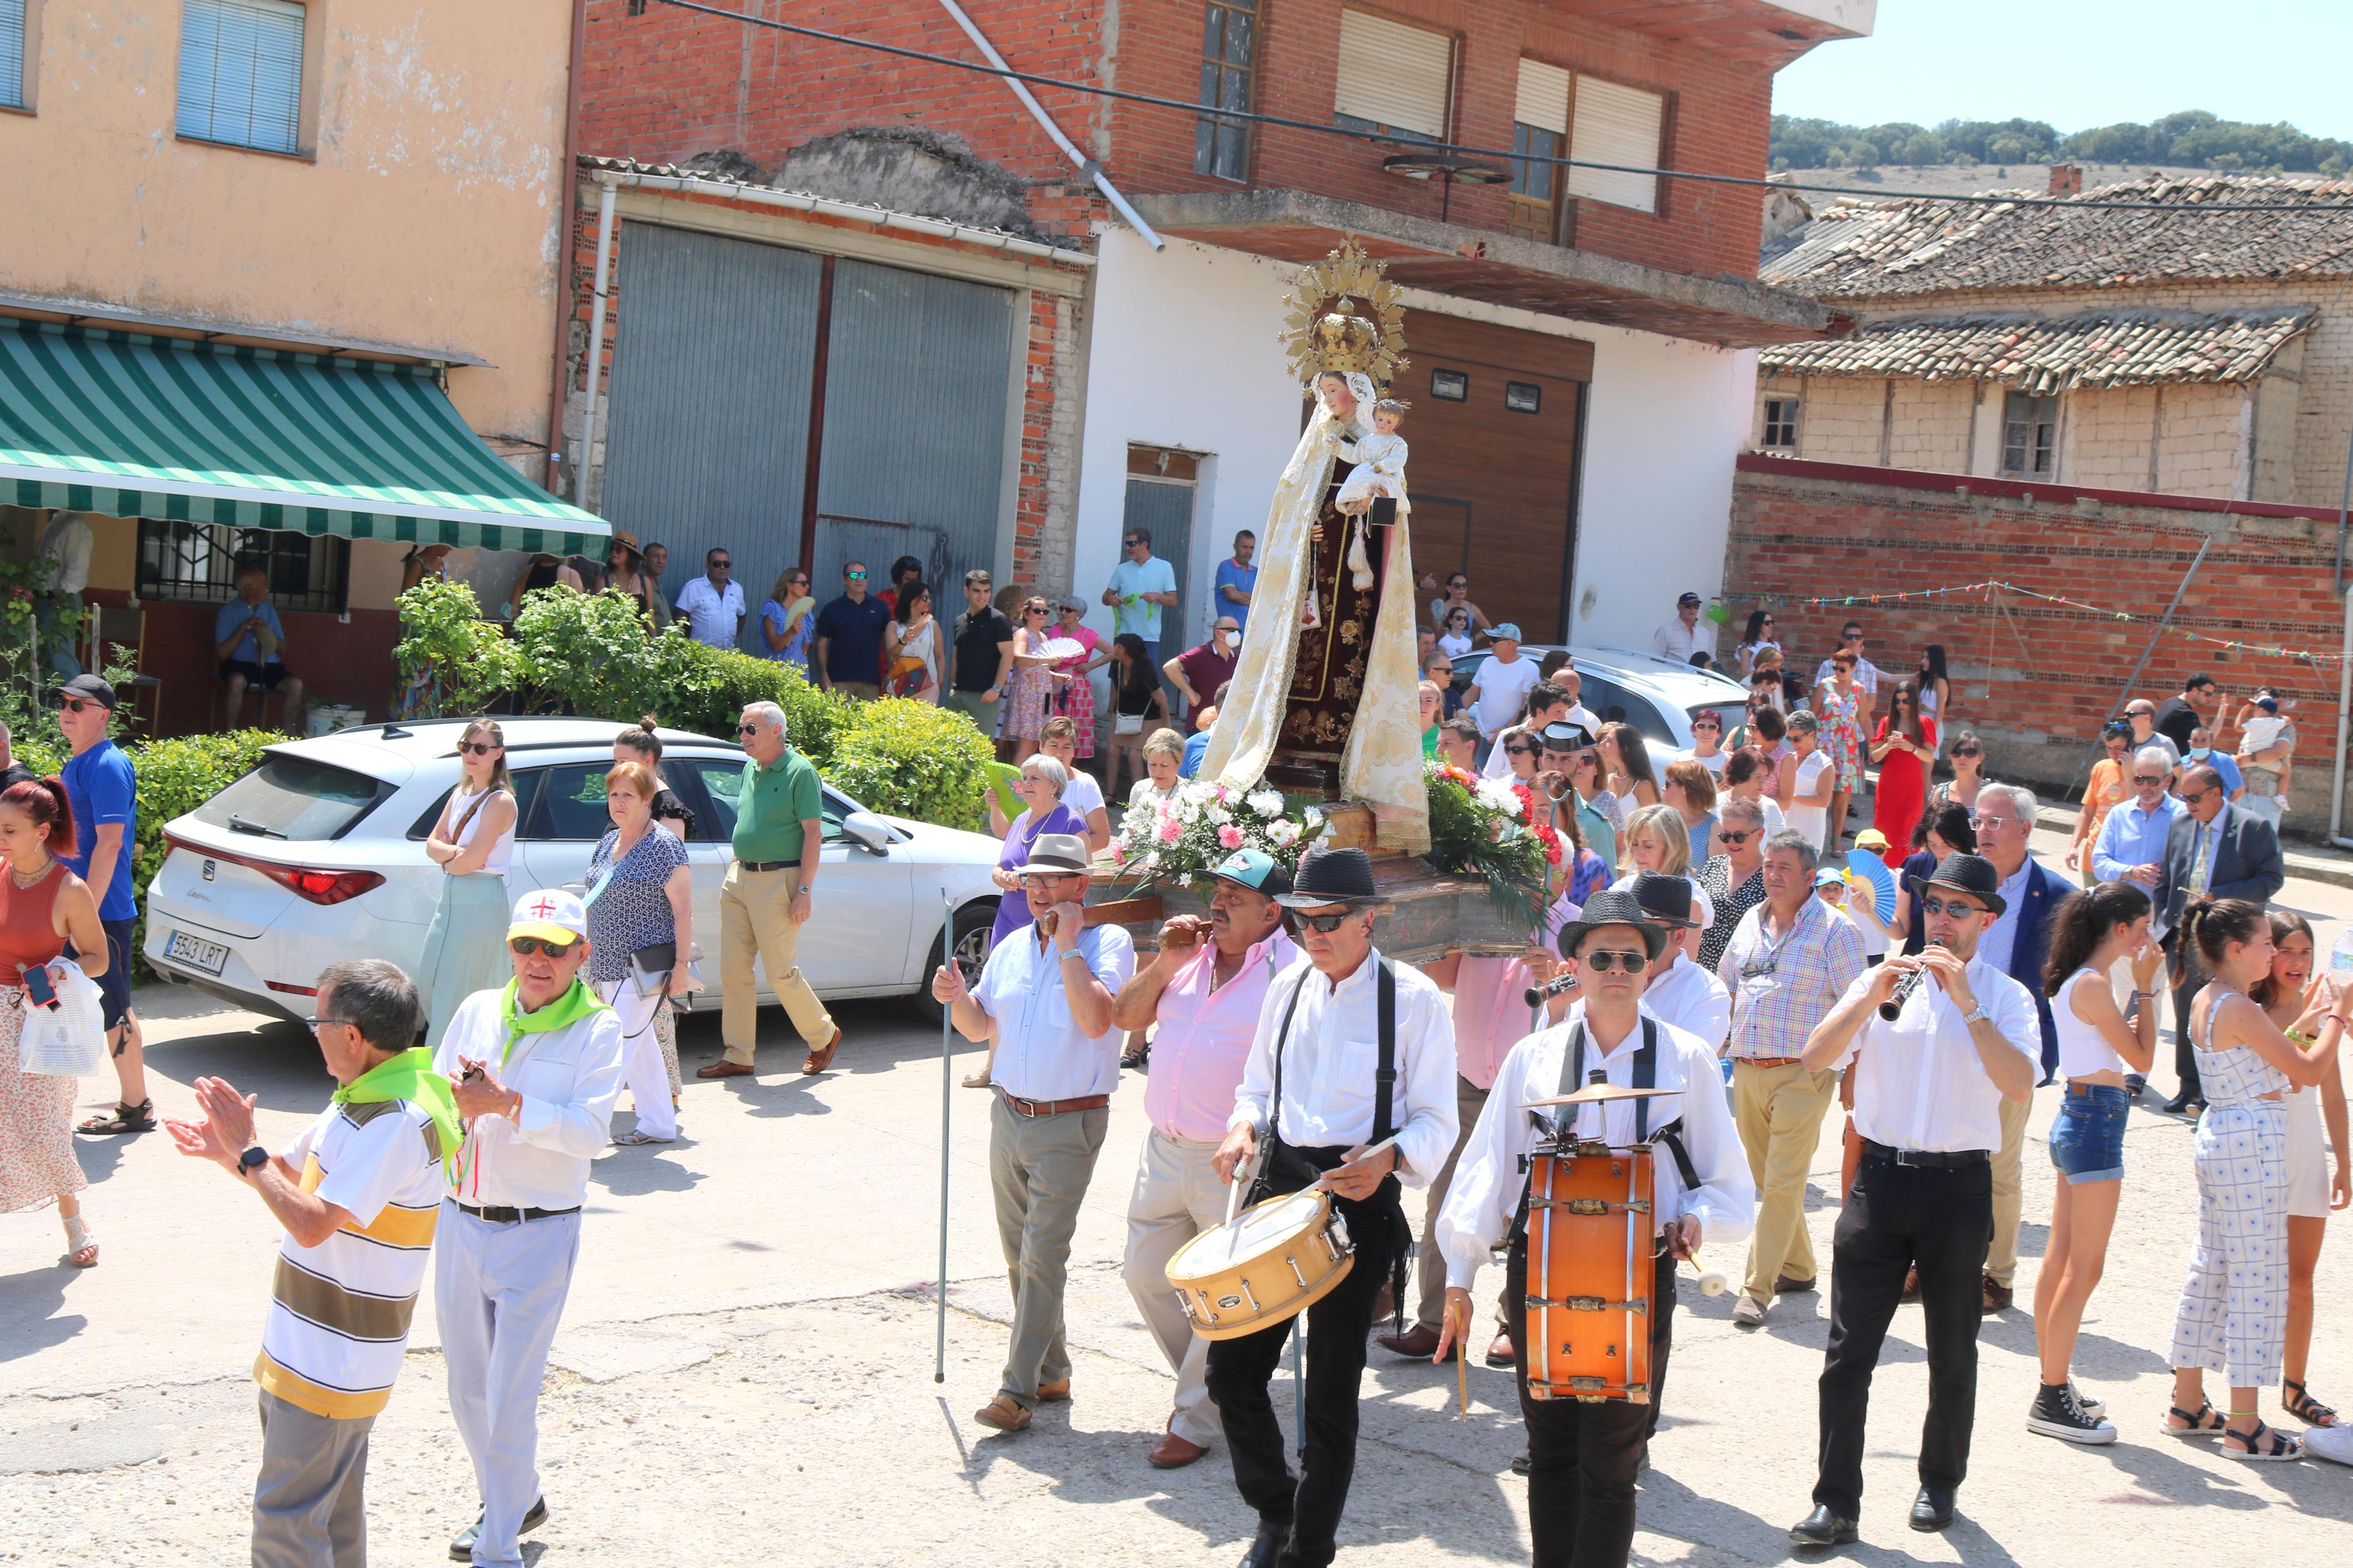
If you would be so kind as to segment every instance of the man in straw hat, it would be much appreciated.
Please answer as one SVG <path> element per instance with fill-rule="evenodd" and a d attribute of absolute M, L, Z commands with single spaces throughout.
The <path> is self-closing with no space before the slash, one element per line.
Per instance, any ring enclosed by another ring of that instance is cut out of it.
<path fill-rule="evenodd" d="M 1112 1026 L 1113 998 L 1134 973 L 1134 947 L 1124 930 L 1113 923 L 1087 927 L 1082 908 L 1088 883 L 1088 846 L 1076 835 L 1041 834 L 1018 874 L 1033 919 L 992 949 L 976 986 L 968 987 L 958 965 L 939 966 L 932 994 L 951 1011 L 955 1026 L 971 1041 L 995 1042 L 990 1070 L 995 1091 L 989 1154 L 995 1213 L 1013 1291 L 1012 1341 L 999 1391 L 975 1419 L 1008 1433 L 1028 1428 L 1039 1402 L 1069 1399 L 1071 1365 L 1063 1324 L 1063 1300 L 1069 1253 L 1081 1206 L 1107 1130 L 1109 1100 L 1117 1084 L 1121 1033 Z"/>
<path fill-rule="evenodd" d="M 1291 965 L 1268 990 L 1215 1167 L 1222 1182 L 1242 1180 L 1265 1146 L 1256 1197 L 1292 1194 L 1319 1184 L 1332 1193 L 1356 1250 L 1349 1276 L 1307 1312 L 1305 1456 L 1294 1478 L 1267 1388 L 1292 1331 L 1288 1321 L 1209 1346 L 1207 1388 L 1219 1407 L 1240 1491 L 1261 1521 L 1243 1568 L 1308 1568 L 1331 1563 L 1354 1468 L 1360 1384 L 1375 1298 L 1399 1273 L 1410 1235 L 1399 1196 L 1400 1184 L 1425 1186 L 1446 1162 L 1458 1134 L 1453 1034 L 1447 997 L 1418 970 L 1385 960 L 1371 942 L 1378 894 L 1368 856 L 1359 848 L 1310 851 L 1280 904 L 1289 910 L 1306 961 Z"/>
<path fill-rule="evenodd" d="M 1506 1299 L 1525 1299 L 1529 1261 L 1523 1211 L 1528 1157 L 1551 1135 L 1544 1116 L 1565 1132 L 1622 1149 L 1657 1141 L 1665 1154 L 1654 1163 L 1653 1218 L 1655 1256 L 1649 1402 L 1530 1397 L 1525 1313 L 1510 1314 L 1523 1415 L 1529 1433 L 1529 1506 L 1534 1563 L 1542 1568 L 1625 1563 L 1635 1527 L 1635 1485 L 1669 1358 L 1677 1259 L 1694 1257 L 1704 1240 L 1729 1247 L 1746 1237 L 1754 1213 L 1756 1189 L 1725 1097 L 1713 1044 L 1652 1014 L 1643 998 L 1672 947 L 1668 934 L 1630 890 L 1599 892 L 1558 934 L 1558 950 L 1577 973 L 1577 1001 L 1561 1022 L 1520 1042 L 1506 1058 L 1460 1161 L 1434 1238 L 1446 1258 L 1449 1282 L 1445 1324 L 1434 1359 L 1441 1360 L 1472 1321 L 1470 1282 L 1494 1246 L 1510 1241 Z M 1532 1111 L 1530 1102 L 1573 1092 L 1599 1070 L 1614 1085 L 1673 1089 L 1659 1098 Z"/>
<path fill-rule="evenodd" d="M 1873 1374 L 1908 1271 L 1917 1270 L 1930 1383 L 1911 1528 L 1936 1531 L 1952 1521 L 1956 1491 L 1966 1473 L 1974 1418 L 1982 1274 L 1993 1228 L 1992 1154 L 2003 1144 L 2002 1104 L 2029 1100 L 2040 1070 L 2040 1027 L 2033 994 L 1979 952 L 1980 940 L 2008 907 L 1995 864 L 1973 854 L 1946 856 L 1920 894 L 1927 946 L 1917 955 L 1894 954 L 1856 979 L 1810 1037 L 1801 1057 L 1808 1071 L 1830 1072 L 1854 1062 L 1855 1125 L 1864 1142 L 1855 1181 L 1835 1226 L 1829 1344 L 1820 1384 L 1820 1468 L 1813 1511 L 1789 1531 L 1798 1546 L 1828 1547 L 1857 1540 L 1867 1404 Z M 1894 1022 L 1879 1015 L 1902 984 L 1905 992 Z"/>

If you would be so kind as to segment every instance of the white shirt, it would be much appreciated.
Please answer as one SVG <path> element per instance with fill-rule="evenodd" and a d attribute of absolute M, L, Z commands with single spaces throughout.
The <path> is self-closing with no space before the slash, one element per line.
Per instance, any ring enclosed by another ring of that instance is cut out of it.
<path fill-rule="evenodd" d="M 1837 1066 L 1855 1062 L 1853 1123 L 1862 1137 L 1894 1148 L 1927 1152 L 1999 1151 L 2004 1141 L 1999 1114 L 2002 1095 L 1985 1070 L 1963 1014 L 1932 978 L 1914 990 L 1896 1022 L 1887 1023 L 1872 1012 Z M 2023 985 L 1989 963 L 1981 951 L 1966 964 L 1968 986 L 2005 1041 L 2039 1071 L 2042 1032 L 2033 998 Z M 1867 971 L 1854 981 L 1839 1005 L 1850 1002 L 1870 984 L 1874 972 Z"/>
<path fill-rule="evenodd" d="M 674 603 L 676 611 L 689 619 L 691 636 L 697 641 L 714 647 L 734 648 L 740 623 L 745 613 L 745 599 L 740 584 L 731 580 L 722 594 L 705 575 L 695 578 L 682 588 Z"/>
<path fill-rule="evenodd" d="M 1679 616 L 1661 626 L 1654 633 L 1651 641 L 1651 653 L 1687 664 L 1694 652 L 1705 651 L 1713 657 L 1715 646 L 1715 626 L 1703 616 L 1692 626 L 1686 627 Z"/>
<path fill-rule="evenodd" d="M 1680 752 L 1676 760 L 1689 760 L 1700 762 L 1713 774 L 1720 778 L 1725 773 L 1730 754 L 1721 750 L 1712 755 L 1702 755 L 1693 749 Z"/>
<path fill-rule="evenodd" d="M 1699 1038 L 1713 1055 L 1730 1036 L 1731 1005 L 1728 991 L 1720 979 L 1681 952 L 1672 950 L 1673 962 L 1662 972 L 1654 974 L 1641 996 L 1641 1008 L 1667 1023 Z M 1580 1001 L 1572 1009 L 1572 1016 L 1585 1005 Z"/>
<path fill-rule="evenodd" d="M 1380 954 L 1375 948 L 1350 975 L 1334 984 L 1303 955 L 1269 986 L 1228 1126 L 1267 1130 L 1274 1078 L 1274 1049 L 1287 1010 L 1292 1013 L 1282 1057 L 1282 1096 L 1275 1128 L 1284 1142 L 1297 1147 L 1355 1147 L 1369 1141 L 1373 1130 L 1378 1051 L 1376 973 Z M 1433 1180 L 1451 1153 L 1459 1132 L 1454 1036 L 1449 998 L 1413 965 L 1397 963 L 1392 1118 L 1400 1184 L 1419 1188 Z"/>
<path fill-rule="evenodd" d="M 1092 776 L 1072 766 L 1069 771 L 1069 777 L 1060 797 L 1060 804 L 1083 819 L 1092 811 L 1105 809 L 1105 801 L 1100 785 Z"/>
<path fill-rule="evenodd" d="M 1581 1002 L 1561 1023 L 1519 1041 L 1505 1058 L 1461 1154 L 1434 1230 L 1451 1286 L 1467 1289 L 1492 1250 L 1507 1237 L 1526 1184 L 1523 1163 L 1542 1138 L 1528 1101 L 1557 1096 L 1571 1029 L 1583 1018 Z M 1702 1184 L 1686 1191 L 1672 1155 L 1662 1150 L 1654 1161 L 1654 1231 L 1689 1213 L 1701 1218 L 1703 1247 L 1733 1247 L 1746 1238 L 1754 1225 L 1755 1186 L 1712 1050 L 1698 1037 L 1662 1021 L 1654 1087 L 1688 1090 L 1648 1100 L 1652 1130 L 1683 1121 L 1680 1136 Z M 1635 1142 L 1635 1102 L 1578 1107 L 1575 1132 L 1624 1148 Z M 1604 1070 L 1609 1082 L 1629 1087 L 1643 1032 L 1637 1027 L 1606 1057 L 1588 1034 L 1585 1059 L 1586 1071 Z"/>
<path fill-rule="evenodd" d="M 1818 747 L 1814 752 L 1799 760 L 1794 770 L 1792 803 L 1784 813 L 1788 828 L 1804 834 L 1820 849 L 1828 822 L 1829 808 L 1826 804 L 1803 804 L 1802 797 L 1819 787 L 1823 773 L 1833 765 L 1829 754 Z"/>
<path fill-rule="evenodd" d="M 1482 661 L 1472 681 L 1476 700 L 1471 710 L 1482 736 L 1492 740 L 1501 730 L 1519 721 L 1525 713 L 1526 695 L 1540 679 L 1537 662 L 1522 654 L 1507 664 L 1493 657 Z"/>
<path fill-rule="evenodd" d="M 88 523 L 77 513 L 59 511 L 40 536 L 36 548 L 36 555 L 53 558 L 57 563 L 49 584 L 50 591 L 61 596 L 79 595 L 88 584 L 93 535 Z"/>
<path fill-rule="evenodd" d="M 1050 938 L 1041 944 L 1035 922 L 1012 933 L 991 951 L 973 995 L 997 1025 L 996 1045 L 989 1075 L 1007 1094 L 1021 1099 L 1044 1101 L 1108 1095 L 1117 1089 L 1123 1032 L 1108 1026 L 1099 1037 L 1087 1037 L 1071 1013 L 1060 944 Z M 1075 950 L 1089 973 L 1114 994 L 1134 972 L 1132 939 L 1119 925 L 1102 925 L 1082 931 Z"/>
<path fill-rule="evenodd" d="M 511 1052 L 500 1012 L 501 990 L 477 991 L 459 1006 L 434 1057 L 435 1068 L 454 1076 L 461 1072 L 460 1058 L 486 1062 L 500 1081 L 523 1097 L 519 1121 L 497 1114 L 477 1117 L 469 1124 L 457 1199 L 470 1205 L 566 1209 L 584 1204 L 591 1161 L 609 1142 L 609 1123 L 622 1086 L 623 1031 L 617 1014 L 604 1006 L 560 1030 L 516 1035 Z"/>

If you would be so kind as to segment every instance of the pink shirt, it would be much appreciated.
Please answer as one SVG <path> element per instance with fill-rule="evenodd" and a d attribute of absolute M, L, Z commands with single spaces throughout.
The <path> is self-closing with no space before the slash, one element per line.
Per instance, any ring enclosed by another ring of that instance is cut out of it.
<path fill-rule="evenodd" d="M 1459 1075 L 1478 1089 L 1491 1090 L 1504 1058 L 1514 1046 L 1535 1030 L 1535 1012 L 1525 1003 L 1525 992 L 1534 983 L 1531 971 L 1517 958 L 1466 954 L 1459 962 L 1452 1005 Z M 1546 935 L 1556 940 L 1560 927 L 1577 918 L 1581 909 L 1564 895 L 1546 911 Z"/>
<path fill-rule="evenodd" d="M 1206 943 L 1163 991 L 1157 1005 L 1145 1093 L 1146 1114 L 1154 1128 L 1170 1137 L 1215 1143 L 1224 1140 L 1269 984 L 1274 974 L 1300 957 L 1300 950 L 1280 928 L 1248 951 L 1240 972 L 1212 993 L 1215 949 Z"/>

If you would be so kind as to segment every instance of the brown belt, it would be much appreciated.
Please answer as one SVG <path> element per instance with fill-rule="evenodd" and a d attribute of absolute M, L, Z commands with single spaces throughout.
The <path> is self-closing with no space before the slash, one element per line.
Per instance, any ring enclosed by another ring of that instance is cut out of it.
<path fill-rule="evenodd" d="M 1767 1068 L 1802 1065 L 1802 1058 L 1797 1057 L 1747 1058 L 1734 1058 L 1736 1065 L 1746 1065 L 1758 1068 Z"/>
<path fill-rule="evenodd" d="M 1003 1100 L 1018 1115 L 1033 1118 L 1105 1108 L 1111 1101 L 1108 1094 L 1054 1100 L 1031 1100 L 1003 1093 Z"/>

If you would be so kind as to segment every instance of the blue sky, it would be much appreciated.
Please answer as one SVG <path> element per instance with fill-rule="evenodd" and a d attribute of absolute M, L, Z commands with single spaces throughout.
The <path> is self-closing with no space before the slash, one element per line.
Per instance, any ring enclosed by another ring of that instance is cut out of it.
<path fill-rule="evenodd" d="M 1896 120 L 1932 124 L 1943 119 L 2040 119 L 2065 132 L 2120 121 L 2145 121 L 2178 110 L 2203 109 L 2227 119 L 2267 122 L 2284 120 L 2310 134 L 2353 139 L 2353 97 L 2346 89 L 2346 62 L 2353 57 L 2353 5 L 2341 0 L 1880 0 L 1873 37 L 1820 46 L 1776 78 L 1775 112 L 1867 125 Z"/>

